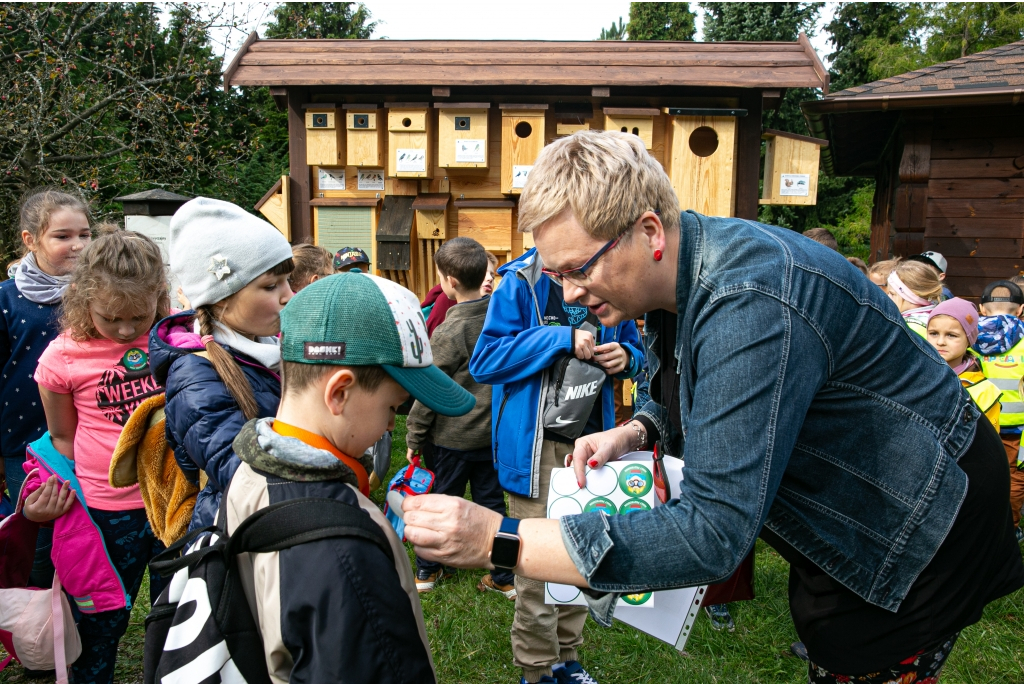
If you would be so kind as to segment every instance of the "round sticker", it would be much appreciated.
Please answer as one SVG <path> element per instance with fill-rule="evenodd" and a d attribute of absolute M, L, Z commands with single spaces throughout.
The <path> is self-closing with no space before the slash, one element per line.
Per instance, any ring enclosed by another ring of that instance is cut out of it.
<path fill-rule="evenodd" d="M 640 605 L 648 601 L 652 596 L 651 592 L 622 595 L 621 599 L 628 604 L 636 606 L 636 605 Z"/>
<path fill-rule="evenodd" d="M 137 371 L 143 369 L 148 363 L 148 356 L 144 351 L 138 348 L 132 348 L 126 352 L 122 359 L 125 368 L 132 371 Z"/>
<path fill-rule="evenodd" d="M 555 471 L 552 477 L 551 488 L 556 494 L 566 496 L 576 494 L 580 489 L 573 469 L 562 469 Z"/>
<path fill-rule="evenodd" d="M 604 497 L 609 495 L 615 490 L 616 484 L 616 475 L 614 469 L 608 466 L 604 466 L 597 469 L 588 469 L 586 475 L 586 489 L 591 493 L 599 497 Z"/>
<path fill-rule="evenodd" d="M 554 583 L 548 583 L 547 586 L 548 593 L 553 600 L 560 603 L 569 603 L 576 599 L 580 594 L 580 589 L 574 586 Z"/>
<path fill-rule="evenodd" d="M 622 514 L 640 511 L 646 511 L 651 509 L 650 505 L 644 500 L 637 498 L 631 498 L 622 503 L 618 510 Z"/>
<path fill-rule="evenodd" d="M 618 513 L 615 504 L 609 499 L 602 497 L 598 497 L 589 501 L 584 508 L 585 512 L 599 511 L 607 515 L 614 515 Z"/>
<path fill-rule="evenodd" d="M 647 494 L 651 489 L 653 485 L 653 477 L 650 471 L 645 465 L 638 463 L 633 463 L 624 467 L 621 471 L 618 480 L 620 489 L 626 494 L 631 497 L 641 497 Z"/>
<path fill-rule="evenodd" d="M 582 513 L 582 508 L 579 502 L 571 497 L 561 497 L 550 504 L 548 510 L 548 518 L 560 518 L 564 516 L 574 515 Z"/>

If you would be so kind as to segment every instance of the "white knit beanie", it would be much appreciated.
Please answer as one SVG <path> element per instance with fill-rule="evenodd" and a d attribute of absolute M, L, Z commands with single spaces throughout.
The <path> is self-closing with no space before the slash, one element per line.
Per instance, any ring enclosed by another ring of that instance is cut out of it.
<path fill-rule="evenodd" d="M 170 269 L 180 282 L 184 293 L 194 308 L 219 302 L 237 292 L 261 275 L 292 256 L 292 251 L 288 242 L 276 228 L 231 203 L 214 199 L 198 197 L 181 206 L 170 221 Z"/>

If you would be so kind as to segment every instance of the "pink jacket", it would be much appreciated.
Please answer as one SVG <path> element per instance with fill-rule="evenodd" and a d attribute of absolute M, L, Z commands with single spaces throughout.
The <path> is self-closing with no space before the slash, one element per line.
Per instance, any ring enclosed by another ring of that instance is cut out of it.
<path fill-rule="evenodd" d="M 48 432 L 28 446 L 24 469 L 28 475 L 21 492 L 22 501 L 30 493 L 37 489 L 53 474 L 61 484 L 67 480 L 76 493 L 76 500 L 69 512 L 54 521 L 53 546 L 51 556 L 58 575 L 65 590 L 72 596 L 82 613 L 94 613 L 129 608 L 131 603 L 119 575 L 107 553 L 102 533 L 91 517 L 79 483 L 74 472 L 74 463 L 58 452 L 52 443 Z"/>

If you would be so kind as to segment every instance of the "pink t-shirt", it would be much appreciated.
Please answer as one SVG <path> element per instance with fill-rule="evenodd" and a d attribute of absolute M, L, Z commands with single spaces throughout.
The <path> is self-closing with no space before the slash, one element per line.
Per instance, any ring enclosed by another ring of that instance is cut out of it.
<path fill-rule="evenodd" d="M 75 341 L 66 331 L 51 342 L 40 358 L 34 377 L 41 387 L 55 393 L 72 394 L 78 420 L 74 441 L 75 469 L 89 507 L 109 511 L 137 509 L 144 507 L 137 485 L 130 488 L 113 488 L 108 481 L 110 461 L 123 427 L 133 410 L 145 399 L 163 391 L 150 374 L 148 354 L 148 333 L 127 344 L 120 344 L 106 339 Z"/>

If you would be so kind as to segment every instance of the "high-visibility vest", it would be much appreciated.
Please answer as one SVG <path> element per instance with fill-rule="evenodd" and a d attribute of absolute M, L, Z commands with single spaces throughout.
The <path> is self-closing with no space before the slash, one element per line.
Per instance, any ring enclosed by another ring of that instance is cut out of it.
<path fill-rule="evenodd" d="M 1002 393 L 995 384 L 985 378 L 984 374 L 979 371 L 960 373 L 962 384 L 976 405 L 987 417 L 998 432 L 1000 428 L 1001 412 L 1000 400 Z"/>
<path fill-rule="evenodd" d="M 1024 400 L 1021 395 L 1019 385 L 1024 372 L 1024 339 L 1002 355 L 978 355 L 982 370 L 986 378 L 1002 392 L 1000 422 L 1004 428 L 1024 425 Z"/>

